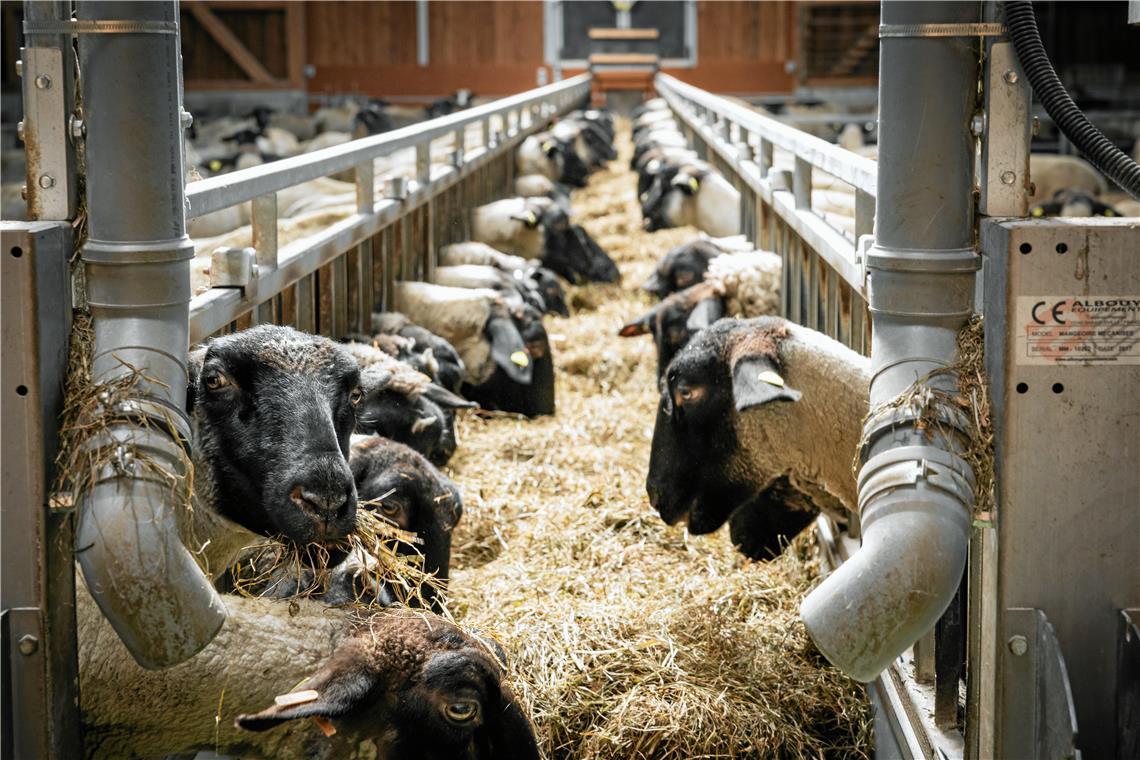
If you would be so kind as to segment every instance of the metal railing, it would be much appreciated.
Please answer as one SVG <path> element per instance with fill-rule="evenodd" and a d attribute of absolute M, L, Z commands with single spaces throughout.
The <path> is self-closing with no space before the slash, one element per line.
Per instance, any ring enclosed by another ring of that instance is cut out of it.
<path fill-rule="evenodd" d="M 655 82 L 658 94 L 668 102 L 698 154 L 718 170 L 742 195 L 742 232 L 759 247 L 781 254 L 784 262 L 781 298 L 783 316 L 820 331 L 862 353 L 870 352 L 870 322 L 866 308 L 863 265 L 857 240 L 872 232 L 876 189 L 876 162 L 803 132 L 732 101 L 684 83 L 671 76 L 658 73 Z M 854 241 L 812 207 L 812 175 L 816 170 L 853 189 Z M 794 164 L 791 170 L 778 168 L 779 152 L 789 154 Z"/>
<path fill-rule="evenodd" d="M 368 329 L 370 312 L 387 304 L 394 280 L 422 278 L 433 272 L 438 246 L 467 237 L 470 208 L 502 197 L 513 174 L 513 150 L 526 136 L 543 128 L 551 118 L 581 105 L 589 97 L 590 75 L 581 75 L 465 111 L 330 148 L 190 183 L 186 188 L 190 219 L 250 201 L 252 236 L 256 257 L 254 275 L 244 287 L 214 287 L 192 299 L 190 314 L 190 338 L 192 343 L 220 331 L 266 322 L 289 324 L 307 331 L 339 337 L 348 332 Z M 278 249 L 278 191 L 342 172 L 354 174 L 357 211 L 321 231 Z M 415 150 L 415 177 L 397 197 L 376 198 L 373 160 L 407 149 Z M 448 165 L 432 165 L 432 143 L 453 139 Z"/>

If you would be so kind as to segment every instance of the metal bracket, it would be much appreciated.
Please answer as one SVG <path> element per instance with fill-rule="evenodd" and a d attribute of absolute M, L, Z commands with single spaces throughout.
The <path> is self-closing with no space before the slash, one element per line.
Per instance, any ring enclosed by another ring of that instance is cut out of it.
<path fill-rule="evenodd" d="M 69 130 L 67 121 L 69 111 L 65 89 L 65 77 L 62 51 L 56 48 L 44 47 L 27 47 L 22 52 L 24 79 L 24 100 L 26 112 L 24 120 L 24 142 L 28 158 L 27 195 L 29 219 L 62 221 L 69 219 L 70 178 L 68 167 Z"/>
<path fill-rule="evenodd" d="M 1006 34 L 1006 27 L 999 23 L 932 23 L 928 24 L 880 24 L 879 29 L 879 38 L 901 38 L 905 37 L 922 38 L 969 37 L 1002 36 Z"/>
<path fill-rule="evenodd" d="M 179 34 L 176 22 L 158 21 L 103 20 L 80 20 L 72 19 L 71 21 L 55 22 L 40 21 L 34 22 L 24 21 L 24 34 L 130 34 L 143 33 L 166 34 Z"/>
<path fill-rule="evenodd" d="M 1029 166 L 1029 149 L 1031 138 L 1030 93 L 1028 81 L 1023 75 L 1012 44 L 1006 41 L 990 43 L 986 63 L 985 86 L 985 117 L 982 124 L 982 158 L 980 180 L 980 213 L 990 216 L 1025 216 L 1028 210 Z"/>

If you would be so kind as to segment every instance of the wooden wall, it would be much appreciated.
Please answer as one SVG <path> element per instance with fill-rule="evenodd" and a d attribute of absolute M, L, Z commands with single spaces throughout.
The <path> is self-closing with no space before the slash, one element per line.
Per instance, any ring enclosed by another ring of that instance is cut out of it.
<path fill-rule="evenodd" d="M 416 65 L 416 5 L 410 2 L 306 2 L 307 62 L 315 67 L 315 74 L 308 84 L 310 92 L 352 92 L 375 96 L 422 96 L 445 95 L 465 87 L 478 95 L 507 95 L 536 86 L 538 69 L 543 67 L 543 4 L 539 2 L 471 0 L 464 2 L 430 2 L 428 6 L 429 60 L 427 67 Z"/>
<path fill-rule="evenodd" d="M 796 2 L 757 2 L 733 0 L 713 2 L 698 2 L 697 9 L 698 48 L 697 65 L 690 69 L 666 70 L 681 80 L 711 91 L 725 93 L 791 92 L 796 84 L 796 74 L 786 70 L 786 63 L 798 59 L 797 21 Z"/>

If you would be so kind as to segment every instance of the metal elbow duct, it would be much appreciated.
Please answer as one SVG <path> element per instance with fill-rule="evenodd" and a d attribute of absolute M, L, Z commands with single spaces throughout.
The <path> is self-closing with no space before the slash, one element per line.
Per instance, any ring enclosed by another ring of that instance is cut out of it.
<path fill-rule="evenodd" d="M 867 257 L 869 301 L 873 327 L 870 403 L 873 413 L 865 424 L 859 481 L 862 547 L 804 599 L 800 616 L 820 651 L 839 668 L 863 683 L 872 680 L 912 643 L 932 628 L 955 595 L 965 565 L 973 498 L 973 472 L 961 456 L 968 424 L 947 400 L 958 384 L 953 372 L 959 332 L 973 311 L 975 276 L 981 262 L 973 249 L 973 139 L 969 126 L 975 107 L 978 70 L 977 36 L 927 36 L 923 31 L 979 22 L 980 3 L 894 2 L 882 4 L 878 194 L 875 244 Z M 938 433 L 930 434 L 930 417 L 939 419 Z"/>
<path fill-rule="evenodd" d="M 135 372 L 128 399 L 110 399 L 102 417 L 111 421 L 88 442 L 96 468 L 90 489 L 77 495 L 76 556 L 93 598 L 140 666 L 163 668 L 186 660 L 210 642 L 226 619 L 219 596 L 179 537 L 175 508 L 186 498 L 186 463 L 191 429 L 185 413 L 192 244 L 186 234 L 181 123 L 181 65 L 176 2 L 83 2 L 78 9 L 81 22 L 115 22 L 120 31 L 79 35 L 86 136 L 88 238 L 82 250 L 88 303 L 93 320 L 92 382 L 99 386 Z"/>

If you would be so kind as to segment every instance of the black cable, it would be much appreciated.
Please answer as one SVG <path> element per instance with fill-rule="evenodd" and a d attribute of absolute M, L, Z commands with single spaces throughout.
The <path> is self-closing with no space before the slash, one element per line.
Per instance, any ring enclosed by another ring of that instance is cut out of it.
<path fill-rule="evenodd" d="M 1042 43 L 1031 2 L 1023 0 L 1005 2 L 1006 26 L 1022 68 L 1029 79 L 1033 90 L 1062 133 L 1086 156 L 1093 165 L 1134 198 L 1140 201 L 1140 166 L 1112 143 L 1084 114 L 1076 105 L 1060 81 Z"/>

